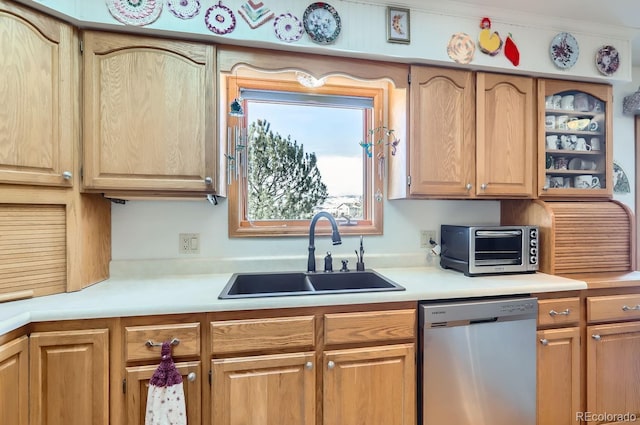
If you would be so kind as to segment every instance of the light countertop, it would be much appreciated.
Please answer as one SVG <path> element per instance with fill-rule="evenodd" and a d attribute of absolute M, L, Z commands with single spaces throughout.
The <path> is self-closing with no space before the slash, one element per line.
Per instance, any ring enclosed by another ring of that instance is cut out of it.
<path fill-rule="evenodd" d="M 112 278 L 77 292 L 52 295 L 0 304 L 0 335 L 32 322 L 168 314 L 318 306 L 428 300 L 522 294 L 587 289 L 587 284 L 583 281 L 540 273 L 474 277 L 466 277 L 461 273 L 436 267 L 413 267 L 409 268 L 375 268 L 377 272 L 407 289 L 403 291 L 316 295 L 306 295 L 220 300 L 218 296 L 233 273 L 169 276 L 149 278 Z"/>

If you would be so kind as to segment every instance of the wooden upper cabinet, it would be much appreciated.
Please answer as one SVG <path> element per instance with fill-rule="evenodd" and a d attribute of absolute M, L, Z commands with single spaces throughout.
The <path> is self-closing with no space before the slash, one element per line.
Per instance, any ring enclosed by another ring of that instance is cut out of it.
<path fill-rule="evenodd" d="M 409 193 L 411 197 L 460 198 L 472 198 L 533 197 L 535 178 L 535 94 L 533 78 L 438 68 L 415 66 L 411 68 L 410 109 L 410 124 Z"/>
<path fill-rule="evenodd" d="M 410 161 L 410 195 L 456 196 L 469 197 L 471 186 L 474 182 L 475 142 L 474 124 L 475 120 L 474 82 L 472 73 L 468 71 L 452 70 L 419 66 L 413 66 L 411 70 L 410 109 L 411 146 Z"/>
<path fill-rule="evenodd" d="M 84 127 L 84 187 L 89 190 L 112 191 L 129 191 L 148 193 L 217 193 L 215 136 L 215 48 L 211 45 L 138 36 L 88 31 L 83 34 L 84 44 Z"/>
<path fill-rule="evenodd" d="M 74 29 L 69 25 L 9 1 L 0 0 L 0 27 L 2 31 L 0 38 L 0 74 L 2 78 L 0 85 L 0 114 L 2 125 L 0 133 L 0 183 L 25 184 L 56 186 L 71 186 L 74 160 L 74 149 L 77 139 L 77 120 L 76 115 L 77 101 L 77 47 Z"/>
<path fill-rule="evenodd" d="M 484 197 L 533 197 L 535 176 L 534 172 L 535 158 L 535 94 L 533 78 L 489 73 L 478 73 L 476 79 L 477 106 L 476 133 L 476 195 Z"/>

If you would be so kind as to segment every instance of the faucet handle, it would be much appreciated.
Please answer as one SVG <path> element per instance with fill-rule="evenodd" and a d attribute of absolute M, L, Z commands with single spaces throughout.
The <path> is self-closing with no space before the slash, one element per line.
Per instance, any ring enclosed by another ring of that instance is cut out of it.
<path fill-rule="evenodd" d="M 348 260 L 346 259 L 342 260 L 341 259 L 342 264 L 342 268 L 339 270 L 342 272 L 347 272 L 349 271 L 348 266 Z"/>
<path fill-rule="evenodd" d="M 331 252 L 328 251 L 324 259 L 324 272 L 332 272 L 333 270 L 332 263 L 332 259 Z"/>

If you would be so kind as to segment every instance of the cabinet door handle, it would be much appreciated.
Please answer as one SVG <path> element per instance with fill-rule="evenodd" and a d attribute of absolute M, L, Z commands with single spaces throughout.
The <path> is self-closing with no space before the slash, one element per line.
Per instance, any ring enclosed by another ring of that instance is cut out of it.
<path fill-rule="evenodd" d="M 335 367 L 335 363 L 333 361 L 329 361 L 327 364 L 327 367 L 330 369 L 334 369 Z"/>
<path fill-rule="evenodd" d="M 569 310 L 568 308 L 561 312 L 558 312 L 554 310 L 553 309 L 549 311 L 549 315 L 553 317 L 554 316 L 560 315 L 564 315 L 566 316 L 570 315 L 570 308 Z"/>
<path fill-rule="evenodd" d="M 547 346 L 549 342 L 548 339 L 544 338 L 543 338 L 539 340 L 540 342 L 543 346 Z"/>
<path fill-rule="evenodd" d="M 63 179 L 67 180 L 71 180 L 72 176 L 73 176 L 71 172 L 69 171 L 64 171 L 62 174 Z"/>
<path fill-rule="evenodd" d="M 196 373 L 194 372 L 190 372 L 187 376 L 187 380 L 190 382 L 195 382 L 197 377 Z"/>
<path fill-rule="evenodd" d="M 624 311 L 640 310 L 640 304 L 630 307 L 626 305 L 623 306 L 622 309 Z"/>
<path fill-rule="evenodd" d="M 470 191 L 473 187 L 474 186 L 470 183 L 467 183 L 465 187 L 467 191 Z"/>
<path fill-rule="evenodd" d="M 483 191 L 484 190 L 488 187 L 488 184 L 484 183 L 483 184 L 482 183 L 480 187 Z"/>
<path fill-rule="evenodd" d="M 206 185 L 211 185 L 213 183 L 213 179 L 211 177 L 207 176 L 208 177 L 205 177 L 204 181 Z"/>
<path fill-rule="evenodd" d="M 599 341 L 601 340 L 601 336 L 597 334 L 593 334 L 595 335 L 592 335 L 592 337 L 595 341 Z"/>
<path fill-rule="evenodd" d="M 305 368 L 309 370 L 311 370 L 313 367 L 313 363 L 310 361 L 309 361 L 305 363 Z"/>

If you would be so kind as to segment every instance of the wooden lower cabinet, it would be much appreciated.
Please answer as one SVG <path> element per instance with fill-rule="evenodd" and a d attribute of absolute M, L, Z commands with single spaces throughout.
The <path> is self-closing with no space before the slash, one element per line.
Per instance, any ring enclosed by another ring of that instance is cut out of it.
<path fill-rule="evenodd" d="M 630 423 L 640 418 L 640 321 L 632 322 L 587 326 L 587 405 L 586 411 L 594 415 L 598 421 L 590 423 Z"/>
<path fill-rule="evenodd" d="M 311 425 L 315 423 L 316 411 L 315 388 L 316 384 L 315 359 L 315 352 L 307 352 L 243 357 L 212 360 L 212 423 L 216 425 L 239 425 L 250 424 L 273 425 Z"/>
<path fill-rule="evenodd" d="M 557 329 L 541 330 L 537 332 L 538 343 L 537 354 L 537 425 L 571 425 L 580 423 L 576 416 L 580 409 L 580 394 L 581 390 L 580 373 L 580 327 L 575 327 Z"/>
<path fill-rule="evenodd" d="M 38 332 L 31 334 L 29 350 L 30 374 L 30 425 L 36 425 L 109 425 L 109 329 L 94 329 L 89 330 Z"/>
<path fill-rule="evenodd" d="M 23 336 L 0 346 L 0 424 L 23 425 L 27 425 L 29 409 L 28 402 L 28 387 L 29 383 L 28 378 L 29 374 L 28 353 L 28 337 Z"/>
<path fill-rule="evenodd" d="M 395 345 L 327 351 L 323 354 L 323 425 L 414 425 L 416 420 L 416 361 L 414 344 Z"/>
<path fill-rule="evenodd" d="M 149 386 L 149 382 L 158 366 L 159 365 L 151 365 L 147 366 L 126 367 L 126 425 L 145 425 L 147 398 Z M 185 397 L 185 404 L 187 416 L 187 424 L 192 425 L 201 424 L 202 397 L 201 392 L 202 381 L 201 366 L 200 362 L 195 361 L 193 362 L 175 362 L 176 368 L 183 377 L 183 386 Z"/>

